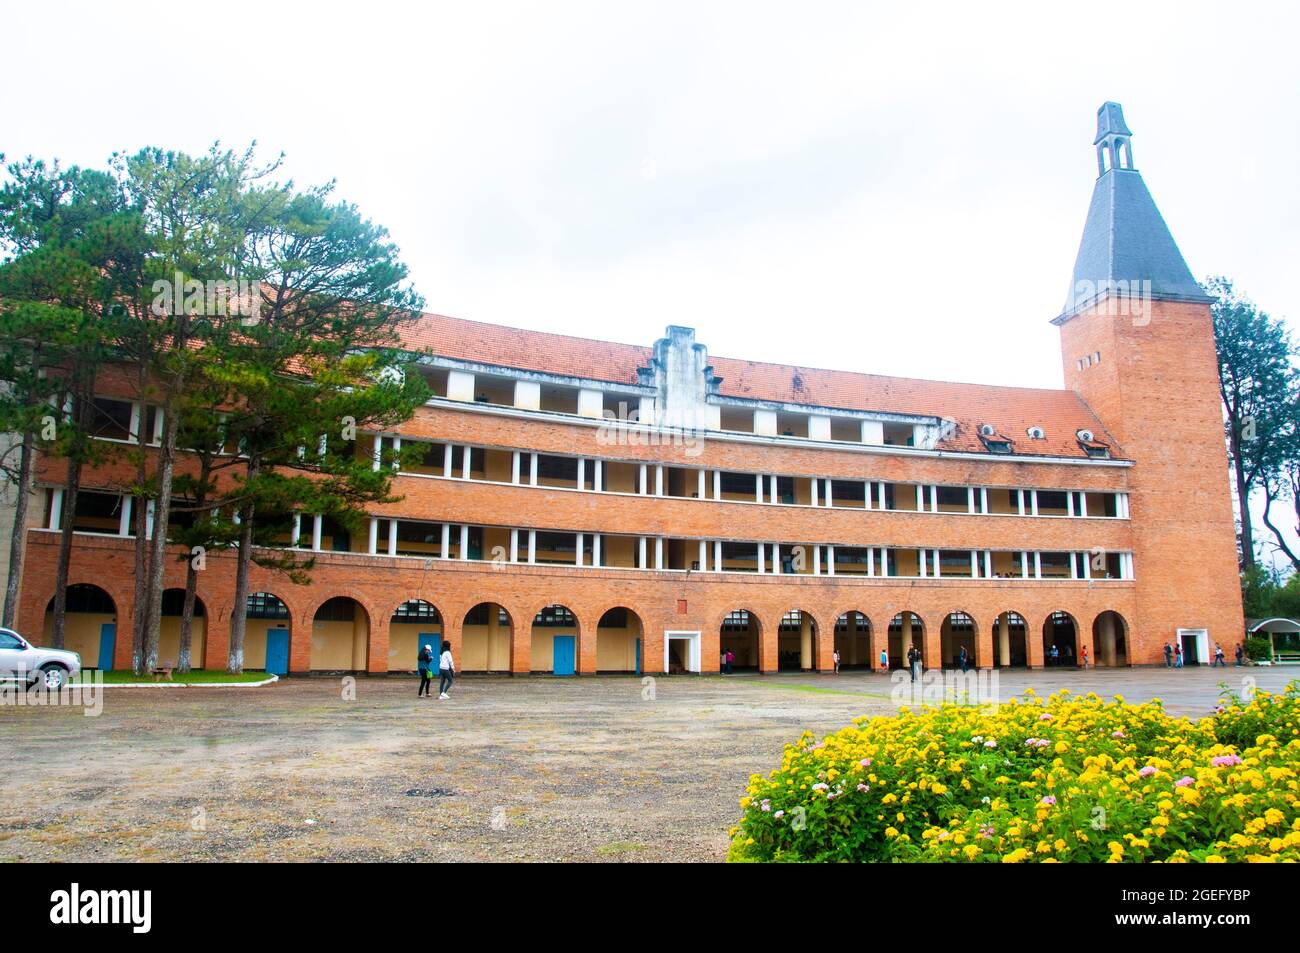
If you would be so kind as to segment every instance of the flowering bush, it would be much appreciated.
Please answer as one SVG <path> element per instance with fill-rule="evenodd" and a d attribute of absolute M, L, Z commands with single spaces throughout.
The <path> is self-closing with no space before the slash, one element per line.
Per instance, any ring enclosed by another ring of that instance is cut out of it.
<path fill-rule="evenodd" d="M 1139 705 L 1060 693 L 990 709 L 953 705 L 903 712 L 897 717 L 859 718 L 850 726 L 819 741 L 809 733 L 786 749 L 781 767 L 766 777 L 751 776 L 740 823 L 732 829 L 732 861 L 1216 862 L 1300 860 L 1300 687 L 1293 681 L 1280 696 L 1259 692 L 1249 703 L 1227 696 L 1215 715 L 1198 721 L 1167 715 L 1158 699 Z"/>

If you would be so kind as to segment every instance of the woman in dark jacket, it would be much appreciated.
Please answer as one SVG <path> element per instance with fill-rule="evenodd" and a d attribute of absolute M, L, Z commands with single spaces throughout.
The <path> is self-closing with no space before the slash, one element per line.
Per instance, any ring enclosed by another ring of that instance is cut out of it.
<path fill-rule="evenodd" d="M 431 675 L 435 659 L 431 645 L 426 644 L 421 647 L 418 658 L 418 669 L 420 677 L 420 684 L 417 696 L 430 696 Z"/>

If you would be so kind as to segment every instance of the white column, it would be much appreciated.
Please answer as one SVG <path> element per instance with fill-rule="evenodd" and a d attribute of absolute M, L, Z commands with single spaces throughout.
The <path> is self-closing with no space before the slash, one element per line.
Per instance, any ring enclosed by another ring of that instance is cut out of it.
<path fill-rule="evenodd" d="M 985 550 L 983 555 L 984 563 L 984 578 L 993 578 L 991 550 Z"/>
<path fill-rule="evenodd" d="M 1080 511 L 1078 515 L 1085 518 L 1088 517 L 1087 496 L 1087 491 L 1079 491 L 1079 501 Z"/>
<path fill-rule="evenodd" d="M 643 463 L 639 465 L 639 474 L 638 493 L 641 495 L 647 495 L 648 491 L 648 468 L 647 464 Z"/>
<path fill-rule="evenodd" d="M 882 547 L 880 550 L 880 575 L 887 577 L 889 574 L 889 552 L 887 548 Z"/>
<path fill-rule="evenodd" d="M 579 457 L 577 464 L 577 488 L 581 490 L 585 489 L 586 483 L 586 458 Z"/>
<path fill-rule="evenodd" d="M 510 529 L 509 560 L 512 563 L 518 563 L 519 537 L 519 529 Z"/>
<path fill-rule="evenodd" d="M 598 567 L 602 565 L 602 535 L 598 533 L 593 535 L 592 565 Z"/>
<path fill-rule="evenodd" d="M 444 445 L 444 477 L 450 478 L 453 474 L 453 445 L 449 443 Z"/>
<path fill-rule="evenodd" d="M 1033 555 L 1034 557 L 1034 579 L 1042 579 L 1041 564 L 1041 551 L 1035 551 Z"/>
<path fill-rule="evenodd" d="M 827 573 L 830 577 L 835 575 L 835 565 L 836 561 L 835 548 L 834 544 L 827 544 Z"/>
<path fill-rule="evenodd" d="M 133 501 L 133 497 L 125 494 L 121 496 L 121 509 L 119 521 L 118 535 L 123 536 L 130 536 L 130 524 Z"/>
<path fill-rule="evenodd" d="M 815 507 L 819 505 L 819 491 L 818 486 L 820 482 L 820 478 L 810 478 L 810 497 L 811 505 Z"/>
<path fill-rule="evenodd" d="M 394 436 L 392 439 L 392 447 L 395 458 L 392 466 L 394 471 L 400 471 L 400 466 L 401 436 Z"/>
<path fill-rule="evenodd" d="M 918 570 L 920 578 L 925 578 L 927 575 L 927 551 L 924 548 L 918 549 Z"/>
<path fill-rule="evenodd" d="M 975 488 L 972 486 L 968 486 L 968 513 L 973 514 L 976 512 L 976 505 Z"/>
<path fill-rule="evenodd" d="M 1032 490 L 1030 495 L 1031 501 L 1031 516 L 1039 516 L 1038 501 L 1038 493 L 1037 489 Z"/>
<path fill-rule="evenodd" d="M 757 549 L 757 569 L 759 574 L 765 574 L 765 554 L 766 544 L 762 542 L 756 543 Z"/>
<path fill-rule="evenodd" d="M 472 449 L 469 445 L 462 446 L 462 479 L 466 480 L 470 479 L 471 473 Z"/>
<path fill-rule="evenodd" d="M 775 575 L 783 572 L 783 567 L 781 562 L 780 547 L 779 543 L 771 542 L 772 571 Z"/>
<path fill-rule="evenodd" d="M 377 554 L 378 536 L 378 526 L 379 520 L 372 516 L 369 521 L 369 528 L 368 551 L 371 554 Z"/>
<path fill-rule="evenodd" d="M 868 548 L 868 552 L 867 573 L 868 577 L 874 577 L 876 573 L 875 570 L 875 556 L 876 548 L 873 546 Z"/>
<path fill-rule="evenodd" d="M 599 458 L 594 459 L 593 488 L 594 492 L 604 492 L 603 467 L 603 461 Z"/>
<path fill-rule="evenodd" d="M 721 500 L 722 496 L 721 485 L 721 470 L 714 470 L 712 479 L 713 485 L 713 498 L 716 500 Z"/>
<path fill-rule="evenodd" d="M 821 575 L 821 546 L 817 544 L 813 544 L 813 575 Z"/>
<path fill-rule="evenodd" d="M 1073 517 L 1075 514 L 1075 507 L 1074 505 L 1075 491 L 1067 491 L 1067 515 Z"/>
<path fill-rule="evenodd" d="M 655 536 L 655 568 L 661 571 L 664 567 L 664 538 L 660 536 Z"/>
<path fill-rule="evenodd" d="M 970 560 L 971 574 L 972 578 L 980 578 L 980 571 L 978 555 L 978 551 L 972 550 L 970 553 Z"/>
<path fill-rule="evenodd" d="M 697 498 L 702 499 L 707 499 L 706 478 L 706 472 L 703 468 L 697 471 Z"/>
<path fill-rule="evenodd" d="M 864 481 L 864 508 L 868 510 L 873 509 L 873 502 L 874 486 L 871 481 Z"/>
<path fill-rule="evenodd" d="M 724 569 L 722 555 L 722 542 L 716 539 L 713 544 L 714 555 L 713 556 L 713 572 L 722 572 Z"/>
<path fill-rule="evenodd" d="M 450 543 L 450 524 L 445 522 L 441 525 L 440 558 L 445 559 L 449 559 Z"/>
<path fill-rule="evenodd" d="M 1030 571 L 1030 564 L 1029 553 L 1026 551 L 1021 551 L 1021 556 L 1022 578 L 1029 579 Z"/>
<path fill-rule="evenodd" d="M 980 512 L 984 514 L 989 514 L 989 504 L 988 487 L 981 487 L 981 507 Z"/>
<path fill-rule="evenodd" d="M 576 566 L 581 567 L 584 565 L 583 558 L 585 538 L 585 533 L 576 533 L 575 562 Z"/>
<path fill-rule="evenodd" d="M 536 530 L 528 530 L 527 555 L 527 562 L 530 564 L 536 564 Z"/>
<path fill-rule="evenodd" d="M 664 496 L 664 467 L 660 464 L 655 464 L 655 496 Z"/>
<path fill-rule="evenodd" d="M 1023 516 L 1025 513 L 1024 490 L 1019 488 L 1015 490 L 1016 496 L 1017 514 Z"/>
<path fill-rule="evenodd" d="M 460 538 L 459 547 L 461 560 L 468 560 L 469 527 L 468 524 L 461 524 L 460 529 Z"/>
<path fill-rule="evenodd" d="M 916 509 L 918 511 L 925 511 L 924 492 L 923 487 L 920 483 L 915 485 Z"/>
<path fill-rule="evenodd" d="M 930 512 L 938 512 L 937 495 L 937 485 L 931 485 L 930 490 Z"/>
<path fill-rule="evenodd" d="M 882 480 L 877 483 L 878 495 L 878 509 L 885 510 L 887 501 L 886 498 L 886 489 L 885 484 Z"/>
<path fill-rule="evenodd" d="M 312 543 L 310 548 L 314 551 L 321 551 L 323 523 L 323 516 L 318 514 L 313 516 Z"/>
<path fill-rule="evenodd" d="M 777 475 L 773 474 L 770 477 L 770 502 L 775 504 L 779 502 L 778 489 L 778 479 Z"/>
<path fill-rule="evenodd" d="M 833 481 L 829 478 L 827 478 L 825 484 L 825 506 L 830 507 L 834 506 L 833 497 Z"/>
<path fill-rule="evenodd" d="M 760 503 L 764 502 L 763 475 L 761 474 L 755 474 L 755 484 L 756 502 Z"/>
<path fill-rule="evenodd" d="M 1083 578 L 1087 580 L 1091 579 L 1091 552 L 1085 552 L 1081 553 L 1083 569 Z"/>
<path fill-rule="evenodd" d="M 511 482 L 516 485 L 520 483 L 521 470 L 520 463 L 520 451 L 514 450 L 512 453 L 512 459 Z"/>
<path fill-rule="evenodd" d="M 644 535 L 639 538 L 639 554 L 638 567 L 644 569 L 648 567 L 648 552 L 647 539 Z"/>
<path fill-rule="evenodd" d="M 535 452 L 530 454 L 530 472 L 529 477 L 531 486 L 539 486 L 539 455 Z"/>
<path fill-rule="evenodd" d="M 700 540 L 698 544 L 698 571 L 703 572 L 708 572 L 708 546 L 706 540 Z"/>
<path fill-rule="evenodd" d="M 53 489 L 52 491 L 49 529 L 54 530 L 60 529 L 62 511 L 63 489 Z"/>
<path fill-rule="evenodd" d="M 389 556 L 397 556 L 398 542 L 398 520 L 393 518 L 388 521 L 388 538 L 387 543 Z"/>
<path fill-rule="evenodd" d="M 380 433 L 373 435 L 372 462 L 372 469 L 377 472 L 381 466 L 383 443 L 383 437 Z"/>

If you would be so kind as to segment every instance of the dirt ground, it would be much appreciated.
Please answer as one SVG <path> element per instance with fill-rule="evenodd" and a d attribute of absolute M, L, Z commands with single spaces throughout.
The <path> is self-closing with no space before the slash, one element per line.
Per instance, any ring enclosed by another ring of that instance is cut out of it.
<path fill-rule="evenodd" d="M 652 699 L 636 677 L 552 678 L 463 677 L 448 701 L 416 699 L 414 678 L 358 678 L 350 701 L 339 678 L 292 678 L 266 688 L 107 689 L 102 714 L 86 718 L 82 709 L 0 706 L 0 748 L 6 755 L 0 785 L 0 861 L 206 860 L 535 861 L 721 861 L 748 775 L 776 767 L 783 747 L 806 729 L 825 734 L 859 715 L 893 713 L 888 678 L 869 674 L 793 676 L 674 677 L 656 679 Z M 1238 684 L 1246 669 L 1087 673 L 1026 673 L 1001 679 L 1001 695 L 1065 684 L 1077 691 L 1122 692 L 1131 702 L 1158 694 L 1175 710 L 1198 715 L 1212 707 L 1220 680 Z M 1248 670 L 1262 688 L 1279 688 L 1293 672 Z"/>

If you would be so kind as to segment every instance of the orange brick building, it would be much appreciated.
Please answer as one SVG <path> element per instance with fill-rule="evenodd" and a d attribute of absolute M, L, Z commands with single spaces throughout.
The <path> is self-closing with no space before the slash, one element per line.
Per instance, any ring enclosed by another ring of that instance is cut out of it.
<path fill-rule="evenodd" d="M 1107 103 L 1098 114 L 1098 177 L 1059 331 L 1066 390 L 946 383 L 711 357 L 690 328 L 674 327 L 650 347 L 593 341 L 427 315 L 406 330 L 406 347 L 437 395 L 397 432 L 358 436 L 360 455 L 418 443 L 422 462 L 394 477 L 399 503 L 374 508 L 362 534 L 302 512 L 284 543 L 318 555 L 311 586 L 254 567 L 245 666 L 287 672 L 412 670 L 419 640 L 449 639 L 462 670 L 558 673 L 716 671 L 729 649 L 738 669 L 829 669 L 837 649 L 845 666 L 900 665 L 909 645 L 920 648 L 926 667 L 956 665 L 963 648 L 978 667 L 1075 663 L 1083 650 L 1100 666 L 1158 663 L 1165 642 L 1178 640 L 1192 661 L 1206 662 L 1215 641 L 1234 645 L 1243 631 L 1235 537 L 1220 413 L 1210 311 L 1133 164 L 1130 135 L 1118 106 Z M 129 667 L 132 596 L 130 465 L 121 461 L 88 474 L 77 512 L 67 639 L 89 665 Z M 24 571 L 18 625 L 33 634 L 49 623 L 61 501 L 61 464 L 44 460 Z M 233 587 L 233 560 L 214 554 L 200 576 L 195 665 L 225 667 Z M 126 370 L 103 380 L 98 408 L 103 439 L 130 442 L 140 426 L 158 426 L 157 414 L 131 398 Z M 161 659 L 174 658 L 182 562 L 169 567 Z"/>

